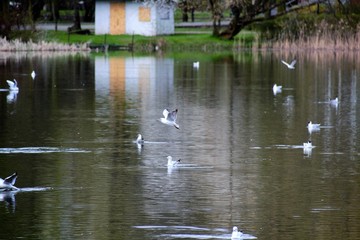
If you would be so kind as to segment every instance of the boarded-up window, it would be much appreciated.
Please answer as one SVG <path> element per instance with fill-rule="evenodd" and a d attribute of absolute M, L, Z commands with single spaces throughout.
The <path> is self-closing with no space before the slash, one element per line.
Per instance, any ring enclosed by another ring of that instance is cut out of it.
<path fill-rule="evenodd" d="M 126 25 L 125 18 L 125 3 L 112 2 L 110 5 L 110 34 L 124 34 L 125 32 L 125 23 Z"/>
<path fill-rule="evenodd" d="M 144 22 L 150 22 L 151 20 L 151 9 L 147 7 L 139 7 L 139 21 Z"/>

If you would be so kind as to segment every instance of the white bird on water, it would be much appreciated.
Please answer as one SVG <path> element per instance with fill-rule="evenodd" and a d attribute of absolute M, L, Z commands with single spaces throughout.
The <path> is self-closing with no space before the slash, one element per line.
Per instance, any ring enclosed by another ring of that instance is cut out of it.
<path fill-rule="evenodd" d="M 35 79 L 36 75 L 35 71 L 33 70 L 31 74 L 32 79 Z"/>
<path fill-rule="evenodd" d="M 17 174 L 16 172 L 11 175 L 7 177 L 4 179 L 0 178 L 0 192 L 5 191 L 10 191 L 19 190 L 18 188 L 14 186 L 17 178 Z"/>
<path fill-rule="evenodd" d="M 312 121 L 309 121 L 307 127 L 309 130 L 309 131 L 313 131 L 320 130 L 320 128 L 321 124 L 316 123 L 312 123 Z"/>
<path fill-rule="evenodd" d="M 336 99 L 330 99 L 330 104 L 336 106 L 337 106 L 339 102 L 338 97 L 334 98 Z"/>
<path fill-rule="evenodd" d="M 303 144 L 304 149 L 309 149 L 313 148 L 312 143 L 310 140 L 308 142 L 304 143 Z"/>
<path fill-rule="evenodd" d="M 136 143 L 139 144 L 143 144 L 144 143 L 144 139 L 141 134 L 138 134 L 138 136 L 136 140 Z"/>
<path fill-rule="evenodd" d="M 295 58 L 290 64 L 286 62 L 283 60 L 281 60 L 282 63 L 286 65 L 289 69 L 295 69 L 295 65 L 297 61 Z"/>
<path fill-rule="evenodd" d="M 176 160 L 172 160 L 174 159 L 170 156 L 167 157 L 168 161 L 167 166 L 170 167 L 177 167 L 180 162 L 181 159 Z"/>
<path fill-rule="evenodd" d="M 198 69 L 199 67 L 199 62 L 197 61 L 198 62 L 193 62 L 193 68 Z"/>
<path fill-rule="evenodd" d="M 171 112 L 170 113 L 168 109 L 164 109 L 163 112 L 164 118 L 160 118 L 160 122 L 161 122 L 168 125 L 173 126 L 178 129 L 179 129 L 179 125 L 176 123 L 178 108 Z"/>
<path fill-rule="evenodd" d="M 276 84 L 274 84 L 273 87 L 273 92 L 275 96 L 276 94 L 281 92 L 282 90 L 282 86 L 280 86 Z"/>
<path fill-rule="evenodd" d="M 231 240 L 236 240 L 240 239 L 243 234 L 241 231 L 240 232 L 236 226 L 234 226 L 233 228 L 232 237 L 231 235 Z"/>
<path fill-rule="evenodd" d="M 9 80 L 6 80 L 9 86 L 9 90 L 12 91 L 19 91 L 19 89 L 17 85 L 17 81 L 14 79 L 13 81 Z"/>

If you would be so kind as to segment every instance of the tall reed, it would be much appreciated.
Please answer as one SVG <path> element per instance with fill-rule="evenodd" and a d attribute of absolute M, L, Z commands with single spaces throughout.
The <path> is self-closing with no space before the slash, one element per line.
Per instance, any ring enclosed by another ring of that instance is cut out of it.
<path fill-rule="evenodd" d="M 89 51 L 90 49 L 88 45 L 89 44 L 83 43 L 85 44 L 66 44 L 54 42 L 39 41 L 41 42 L 36 43 L 30 40 L 31 41 L 24 42 L 19 39 L 11 40 L 10 41 L 5 38 L 0 38 L 0 51 Z"/>
<path fill-rule="evenodd" d="M 354 28 L 349 27 L 346 23 L 340 22 L 334 26 L 330 24 L 325 21 L 321 21 L 317 26 L 315 26 L 313 31 L 300 30 L 295 36 L 290 33 L 286 33 L 281 35 L 275 40 L 269 41 L 265 41 L 261 43 L 261 48 L 266 48 L 288 50 L 322 50 L 345 51 L 360 51 L 360 25 Z"/>

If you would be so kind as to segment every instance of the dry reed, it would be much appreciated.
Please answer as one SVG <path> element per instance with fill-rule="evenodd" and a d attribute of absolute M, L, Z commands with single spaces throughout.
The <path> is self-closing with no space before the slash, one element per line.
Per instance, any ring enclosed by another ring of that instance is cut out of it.
<path fill-rule="evenodd" d="M 34 41 L 22 42 L 21 40 L 17 39 L 9 41 L 5 38 L 0 38 L 0 51 L 90 51 L 89 45 L 85 43 L 83 44 L 65 44 L 54 42 L 49 42 L 41 41 L 37 43 L 33 42 Z"/>
<path fill-rule="evenodd" d="M 279 38 L 275 41 L 269 41 L 260 43 L 261 48 L 271 49 L 292 50 L 296 51 L 305 50 L 320 50 L 343 51 L 360 51 L 360 24 L 355 30 L 351 29 L 346 26 L 338 25 L 335 27 L 325 22 L 322 22 L 314 28 L 317 30 L 307 33 L 301 30 L 297 37 L 292 37 L 291 34 L 285 34 L 285 36 Z"/>

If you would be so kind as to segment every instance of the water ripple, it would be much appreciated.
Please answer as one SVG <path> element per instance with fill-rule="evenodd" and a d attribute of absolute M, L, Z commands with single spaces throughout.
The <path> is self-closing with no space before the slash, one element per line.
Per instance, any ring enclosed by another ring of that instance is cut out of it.
<path fill-rule="evenodd" d="M 49 153 L 87 153 L 92 151 L 76 148 L 69 148 L 49 147 L 21 147 L 19 148 L 0 148 L 0 154 L 4 154 L 23 153 L 30 154 Z"/>

